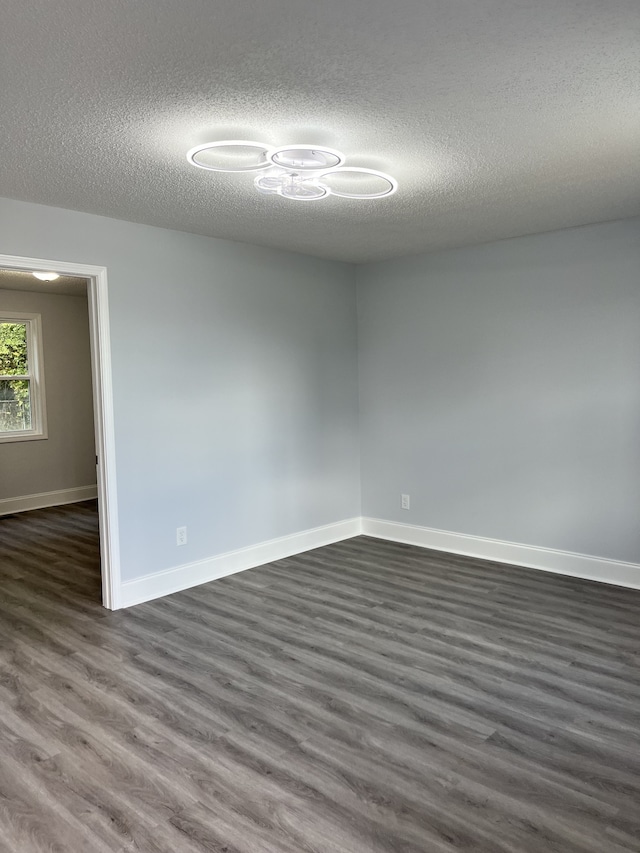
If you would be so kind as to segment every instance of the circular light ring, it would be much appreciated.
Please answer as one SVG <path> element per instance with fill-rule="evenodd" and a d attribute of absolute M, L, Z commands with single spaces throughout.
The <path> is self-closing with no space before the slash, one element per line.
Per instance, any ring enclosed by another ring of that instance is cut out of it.
<path fill-rule="evenodd" d="M 266 192 L 277 192 L 282 182 L 282 177 L 275 175 L 260 175 L 254 179 L 254 185 L 258 190 Z"/>
<path fill-rule="evenodd" d="M 316 152 L 329 155 L 336 158 L 335 164 L 329 168 L 333 169 L 341 166 L 345 160 L 345 156 L 339 151 L 335 149 L 322 146 L 305 144 L 289 144 L 268 151 L 266 156 L 272 165 L 292 171 L 296 171 L 300 172 L 307 171 L 318 172 L 327 171 L 327 165 L 302 166 L 292 165 L 285 162 L 278 162 L 276 158 L 281 155 L 289 151 L 299 151 Z"/>
<path fill-rule="evenodd" d="M 205 164 L 197 161 L 196 156 L 202 152 L 217 148 L 228 147 L 258 148 L 264 157 L 269 150 L 269 146 L 259 142 L 243 140 L 223 140 L 221 141 L 206 143 L 194 147 L 187 152 L 187 160 L 193 165 L 199 168 L 216 172 L 223 172 L 232 173 L 258 171 L 273 165 L 268 159 L 255 165 L 247 167 L 225 168 Z"/>
<path fill-rule="evenodd" d="M 335 173 L 353 172 L 372 175 L 388 182 L 389 188 L 382 192 L 370 194 L 350 193 L 341 192 L 330 187 L 331 194 L 338 197 L 353 199 L 375 199 L 387 197 L 395 193 L 398 188 L 398 183 L 393 177 L 385 173 L 370 168 L 345 166 L 346 167 L 337 167 L 323 172 L 319 177 L 326 178 Z"/>
<path fill-rule="evenodd" d="M 302 201 L 318 201 L 327 197 L 331 194 L 331 190 L 323 184 L 316 184 L 313 188 L 319 191 L 317 195 L 307 196 L 299 196 L 287 194 L 284 190 L 284 188 L 280 188 L 276 191 L 278 195 L 289 200 Z"/>

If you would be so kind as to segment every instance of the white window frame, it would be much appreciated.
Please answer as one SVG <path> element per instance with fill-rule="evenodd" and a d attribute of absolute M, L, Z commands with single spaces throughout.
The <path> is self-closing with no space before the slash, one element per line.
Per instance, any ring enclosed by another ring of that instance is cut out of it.
<path fill-rule="evenodd" d="M 0 309 L 0 322 L 22 323 L 26 324 L 27 358 L 30 373 L 23 375 L 0 375 L 0 379 L 13 380 L 28 380 L 30 384 L 31 429 L 6 432 L 0 432 L 0 443 L 48 439 L 44 379 L 44 367 L 42 337 L 42 326 L 41 315 L 36 313 L 7 311 Z"/>

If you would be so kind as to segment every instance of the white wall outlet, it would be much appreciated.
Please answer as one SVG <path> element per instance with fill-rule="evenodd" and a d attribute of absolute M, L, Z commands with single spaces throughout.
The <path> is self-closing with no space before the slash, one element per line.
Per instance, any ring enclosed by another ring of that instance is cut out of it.
<path fill-rule="evenodd" d="M 402 494 L 401 497 L 401 508 L 404 510 L 409 510 L 410 508 L 410 496 L 406 494 Z"/>
<path fill-rule="evenodd" d="M 177 546 L 182 546 L 187 544 L 187 527 L 183 526 L 176 529 L 176 542 Z"/>

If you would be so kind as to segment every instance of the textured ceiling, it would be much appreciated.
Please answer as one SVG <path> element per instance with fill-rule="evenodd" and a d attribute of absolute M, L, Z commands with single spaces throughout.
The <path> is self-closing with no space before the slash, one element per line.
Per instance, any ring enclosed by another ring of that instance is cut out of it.
<path fill-rule="evenodd" d="M 115 0 L 103 3 L 70 0 L 3 0 L 0 34 L 1 195 L 199 233 L 358 262 L 485 241 L 640 214 L 640 3 L 636 0 L 249 0 Z M 383 169 L 399 179 L 399 193 L 383 201 L 357 201 L 334 198 L 307 204 L 256 194 L 251 176 L 207 173 L 186 164 L 185 151 L 203 141 L 228 138 L 255 139 L 274 144 L 316 142 L 344 150 L 349 164 Z"/>
<path fill-rule="evenodd" d="M 7 269 L 0 269 L 0 290 L 16 290 L 80 296 L 87 296 L 87 279 L 71 276 L 61 276 L 53 282 L 42 282 L 35 278 L 30 272 L 26 272 Z"/>

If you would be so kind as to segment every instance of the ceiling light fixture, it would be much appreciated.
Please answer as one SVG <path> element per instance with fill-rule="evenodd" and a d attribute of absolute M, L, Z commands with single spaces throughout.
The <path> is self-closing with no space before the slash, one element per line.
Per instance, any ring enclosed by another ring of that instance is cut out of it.
<path fill-rule="evenodd" d="M 396 192 L 398 185 L 393 177 L 377 170 L 361 167 L 344 166 L 345 156 L 335 149 L 305 144 L 295 144 L 273 148 L 263 143 L 243 140 L 222 140 L 193 147 L 187 154 L 188 161 L 196 167 L 217 172 L 262 172 L 253 180 L 257 192 L 268 195 L 278 195 L 292 200 L 305 201 L 321 200 L 331 195 L 349 199 L 377 199 L 389 196 Z"/>
<path fill-rule="evenodd" d="M 42 281 L 47 282 L 52 282 L 60 277 L 58 273 L 54 272 L 41 272 L 33 271 L 33 276 Z"/>

